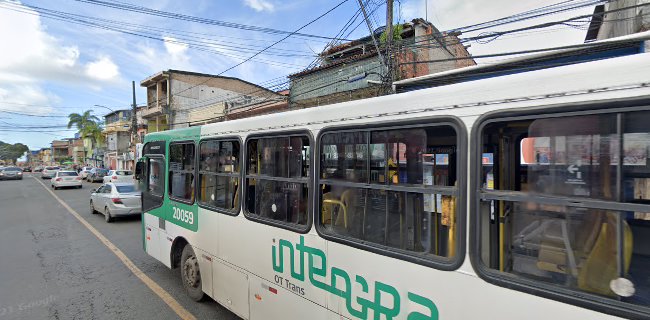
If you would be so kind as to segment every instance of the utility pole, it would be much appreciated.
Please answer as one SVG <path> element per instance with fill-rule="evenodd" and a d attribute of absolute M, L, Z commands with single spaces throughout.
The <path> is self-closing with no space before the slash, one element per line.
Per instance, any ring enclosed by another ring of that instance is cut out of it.
<path fill-rule="evenodd" d="M 387 0 L 386 25 L 386 33 L 387 31 L 386 39 L 386 61 L 387 71 L 385 84 L 386 86 L 386 92 L 392 91 L 393 75 L 393 60 L 394 60 L 392 47 L 393 39 L 393 0 Z"/>
<path fill-rule="evenodd" d="M 378 43 L 376 39 L 369 20 L 364 6 L 362 0 L 358 0 L 361 9 L 372 39 L 375 47 L 377 51 L 380 62 L 380 63 L 385 65 L 385 61 L 380 51 Z"/>
<path fill-rule="evenodd" d="M 131 133 L 131 146 L 133 151 L 134 157 L 135 158 L 137 138 L 137 108 L 135 90 L 135 81 L 132 81 L 132 96 L 133 100 L 132 109 Z M 134 161 L 134 166 L 135 164 L 135 159 Z"/>

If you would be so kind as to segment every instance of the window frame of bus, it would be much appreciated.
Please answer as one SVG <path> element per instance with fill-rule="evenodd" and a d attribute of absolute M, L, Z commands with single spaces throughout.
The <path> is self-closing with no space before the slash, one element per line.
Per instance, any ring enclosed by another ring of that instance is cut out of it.
<path fill-rule="evenodd" d="M 339 236 L 330 233 L 324 232 L 322 223 L 320 223 L 322 198 L 320 191 L 314 198 L 314 210 L 316 230 L 319 235 L 325 239 L 366 251 L 445 271 L 452 271 L 458 269 L 463 263 L 466 255 L 467 187 L 468 180 L 466 174 L 462 174 L 463 168 L 467 168 L 468 161 L 467 152 L 467 130 L 461 119 L 454 116 L 434 116 L 415 119 L 387 121 L 381 124 L 358 124 L 326 127 L 320 130 L 317 137 L 318 159 L 315 164 L 315 186 L 321 186 L 320 165 L 320 158 L 322 150 L 322 139 L 324 134 L 348 131 L 380 131 L 447 126 L 453 128 L 456 133 L 456 146 L 457 154 L 456 163 L 457 169 L 456 212 L 457 222 L 455 256 L 450 259 L 435 255 L 425 258 L 421 257 L 416 254 L 362 240 L 349 237 Z M 389 186 L 380 189 L 390 190 Z"/>
<path fill-rule="evenodd" d="M 273 226 L 303 234 L 310 232 L 313 221 L 313 216 L 311 213 L 313 209 L 313 175 L 315 174 L 314 153 L 315 147 L 314 142 L 314 138 L 310 130 L 304 129 L 303 130 L 277 131 L 266 133 L 262 133 L 252 134 L 246 137 L 243 147 L 244 151 L 243 158 L 243 177 L 242 186 L 247 186 L 242 189 L 242 209 L 245 217 L 249 220 Z M 304 227 L 300 229 L 299 225 L 280 222 L 281 221 L 265 218 L 249 212 L 244 204 L 245 199 L 248 197 L 247 183 L 249 178 L 256 178 L 257 176 L 248 175 L 248 145 L 251 140 L 269 138 L 279 138 L 281 137 L 307 137 L 310 144 L 310 148 L 309 173 L 311 176 L 306 177 L 307 195 L 307 221 Z"/>
<path fill-rule="evenodd" d="M 244 159 L 243 145 L 243 141 L 240 136 L 224 136 L 226 137 L 213 138 L 209 138 L 201 140 L 198 143 L 197 161 L 196 171 L 197 179 L 200 182 L 200 166 L 201 162 L 200 155 L 201 146 L 203 142 L 211 142 L 215 141 L 219 142 L 238 141 L 240 150 L 239 149 L 238 159 L 240 167 L 236 177 L 239 179 L 239 187 L 240 196 L 236 205 L 233 211 L 204 204 L 195 197 L 196 202 L 199 207 L 232 216 L 238 216 L 241 211 L 242 206 L 243 184 L 244 170 L 242 170 L 243 164 L 242 159 Z M 195 183 L 195 194 L 200 196 L 200 190 L 199 183 Z M 215 176 L 223 176 L 234 177 L 234 175 L 225 175 L 215 174 Z"/>
<path fill-rule="evenodd" d="M 502 287 L 604 313 L 626 318 L 642 318 L 647 317 L 649 308 L 618 301 L 613 298 L 608 298 L 584 291 L 564 287 L 554 284 L 521 277 L 494 269 L 484 264 L 481 255 L 481 231 L 480 224 L 482 195 L 487 192 L 482 188 L 482 179 L 480 175 L 483 168 L 482 160 L 483 148 L 483 132 L 486 126 L 493 123 L 500 123 L 536 119 L 547 119 L 577 116 L 613 114 L 643 111 L 650 111 L 650 100 L 638 99 L 631 98 L 626 100 L 617 99 L 601 102 L 593 102 L 557 104 L 550 106 L 543 106 L 490 111 L 480 116 L 474 123 L 471 135 L 474 139 L 470 147 L 472 152 L 470 170 L 470 200 L 469 204 L 470 216 L 470 239 L 469 254 L 471 263 L 478 276 L 489 283 Z M 565 196 L 554 195 L 550 200 L 555 205 L 563 205 L 569 207 L 578 207 L 593 208 L 615 202 L 589 198 L 576 202 L 576 198 Z M 507 191 L 493 190 L 494 197 L 504 201 L 521 201 L 521 197 L 508 195 Z M 604 210 L 621 211 L 636 205 L 620 202 Z M 541 199 L 531 194 L 530 199 Z"/>
<path fill-rule="evenodd" d="M 169 156 L 166 163 L 168 168 L 166 172 L 167 176 L 167 187 L 166 192 L 170 200 L 173 201 L 185 204 L 192 205 L 196 202 L 196 182 L 198 170 L 197 169 L 198 162 L 197 151 L 197 143 L 193 140 L 181 140 L 177 141 L 170 141 L 168 148 L 169 148 L 169 153 L 171 153 L 171 149 L 173 145 L 181 144 L 192 144 L 194 148 L 194 158 L 192 162 L 194 166 L 192 173 L 194 176 L 192 183 L 191 189 L 194 193 L 191 200 L 176 197 L 171 194 L 170 189 L 172 185 L 170 179 L 172 179 L 171 170 L 170 166 L 171 154 Z"/>
<path fill-rule="evenodd" d="M 157 159 L 162 160 L 164 166 L 163 171 L 165 172 L 165 176 L 167 175 L 166 170 L 167 172 L 166 149 L 167 145 L 166 141 L 148 141 L 143 147 L 143 156 L 146 160 L 146 173 L 144 185 L 144 190 L 142 190 L 142 198 L 141 208 L 143 213 L 148 211 L 162 207 L 164 203 L 164 198 L 167 191 L 166 186 L 167 181 L 166 177 L 162 180 L 163 184 L 163 190 L 162 195 L 157 195 L 152 193 L 148 191 L 149 185 L 149 168 L 151 159 Z M 145 210 L 144 205 L 145 195 L 146 193 L 146 197 L 153 197 L 160 200 L 157 206 L 150 207 Z M 155 153 L 145 153 L 147 150 L 147 146 L 152 144 L 158 144 L 160 148 L 161 152 Z"/>

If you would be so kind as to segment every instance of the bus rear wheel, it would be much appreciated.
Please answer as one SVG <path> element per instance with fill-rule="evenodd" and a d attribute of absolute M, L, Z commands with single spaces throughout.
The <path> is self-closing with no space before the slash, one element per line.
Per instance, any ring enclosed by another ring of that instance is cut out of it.
<path fill-rule="evenodd" d="M 191 246 L 188 243 L 183 249 L 181 257 L 181 278 L 185 289 L 189 297 L 195 301 L 201 301 L 205 299 L 205 295 L 202 289 L 201 275 L 198 260 Z"/>

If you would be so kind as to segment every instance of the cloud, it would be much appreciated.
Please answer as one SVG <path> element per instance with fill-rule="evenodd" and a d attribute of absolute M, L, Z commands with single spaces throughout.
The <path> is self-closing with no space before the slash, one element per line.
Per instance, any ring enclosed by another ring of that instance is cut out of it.
<path fill-rule="evenodd" d="M 47 92 L 37 85 L 23 84 L 17 85 L 7 85 L 0 87 L 0 110 L 7 111 L 35 114 L 47 114 L 54 111 L 50 106 L 58 103 L 62 100 L 54 94 Z"/>
<path fill-rule="evenodd" d="M 85 68 L 88 77 L 103 81 L 107 81 L 118 78 L 119 74 L 118 66 L 112 61 L 110 57 L 101 57 L 101 58 L 93 62 L 88 63 Z"/>
<path fill-rule="evenodd" d="M 187 54 L 187 50 L 189 45 L 184 43 L 180 43 L 176 38 L 165 36 L 163 38 L 165 42 L 164 43 L 165 48 L 167 52 L 172 58 L 173 60 L 180 61 L 186 61 L 190 59 Z"/>
<path fill-rule="evenodd" d="M 163 36 L 164 41 L 164 45 L 162 49 L 158 46 L 151 45 L 147 43 L 136 45 L 135 50 L 129 53 L 138 63 L 139 65 L 144 66 L 148 69 L 145 72 L 155 73 L 164 70 L 172 69 L 189 70 L 194 70 L 194 66 L 190 60 L 190 57 L 187 51 L 189 47 L 187 44 L 179 43 L 177 39 L 167 36 Z"/>
<path fill-rule="evenodd" d="M 244 0 L 244 4 L 249 7 L 259 12 L 266 11 L 272 12 L 275 10 L 275 6 L 270 2 L 265 0 Z"/>
<path fill-rule="evenodd" d="M 42 24 L 38 14 L 16 3 L 6 3 L 15 8 L 32 14 L 28 14 L 7 10 L 0 10 L 0 30 L 11 30 L 11 32 L 0 32 L 0 41 L 4 49 L 0 51 L 0 87 L 7 88 L 9 84 L 34 84 L 46 81 L 54 81 L 67 84 L 97 86 L 108 83 L 114 83 L 118 80 L 120 75 L 118 66 L 107 56 L 101 55 L 94 57 L 84 57 L 77 45 L 64 43 L 60 40 L 50 35 Z M 103 74 L 98 74 L 94 72 L 108 72 Z"/>

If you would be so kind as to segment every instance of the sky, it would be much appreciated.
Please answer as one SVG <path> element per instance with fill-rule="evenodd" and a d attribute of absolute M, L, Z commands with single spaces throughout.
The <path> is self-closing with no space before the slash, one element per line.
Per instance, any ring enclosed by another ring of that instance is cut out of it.
<path fill-rule="evenodd" d="M 284 38 L 287 34 L 274 34 L 160 17 L 99 6 L 86 0 L 24 1 L 0 0 L 0 141 L 26 144 L 33 150 L 49 146 L 52 140 L 74 136 L 75 130 L 66 130 L 67 114 L 89 110 L 100 117 L 113 110 L 129 108 L 132 101 L 131 81 L 135 81 L 137 104 L 146 104 L 146 90 L 139 86 L 140 81 L 163 70 L 176 69 L 212 74 L 220 74 L 266 47 Z M 182 1 L 160 0 L 120 0 L 122 4 L 126 3 L 162 11 L 226 22 L 286 31 L 295 31 L 339 4 L 343 0 L 190 0 Z M 394 11 L 395 23 L 427 17 L 439 30 L 443 31 L 504 17 L 558 2 L 545 0 L 395 0 Z M 285 76 L 305 69 L 331 40 L 294 35 L 280 42 L 267 51 L 223 74 L 266 86 L 287 81 Z M 470 42 L 470 54 L 477 55 L 583 43 L 586 31 L 582 25 L 556 27 L 507 35 L 487 43 Z M 334 38 L 359 8 L 358 0 L 348 0 L 299 32 L 305 34 Z M 486 32 L 502 31 L 592 13 L 593 5 L 581 9 L 461 35 L 467 37 Z M 68 13 L 84 18 L 104 19 L 103 28 L 87 26 L 41 14 L 42 10 L 55 10 L 57 15 Z M 367 9 L 372 12 L 370 20 L 375 28 L 385 24 L 385 1 L 367 0 Z M 366 25 L 358 18 L 348 31 L 352 31 L 345 39 L 356 39 L 370 34 Z M 107 30 L 106 25 L 126 28 L 147 37 Z M 481 59 L 478 64 L 494 62 L 499 59 Z"/>

